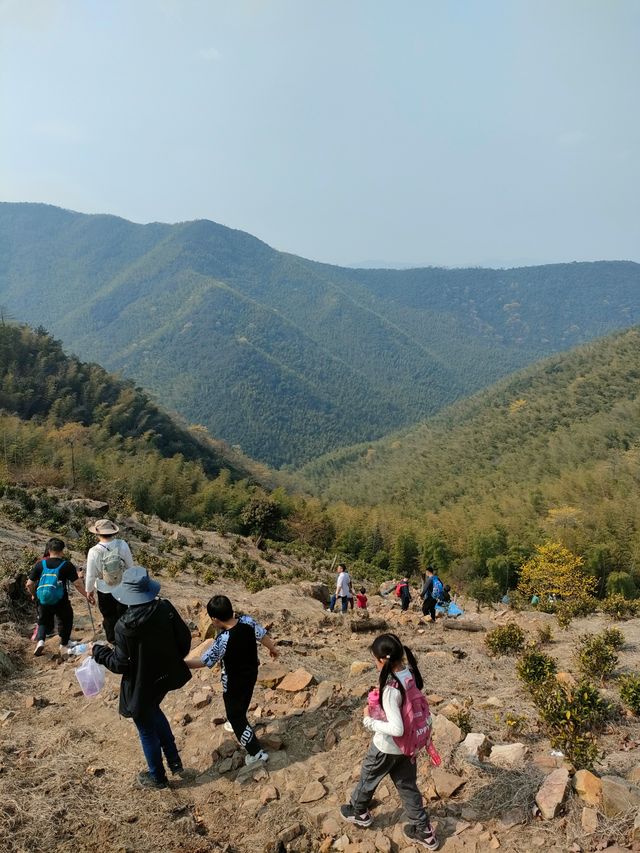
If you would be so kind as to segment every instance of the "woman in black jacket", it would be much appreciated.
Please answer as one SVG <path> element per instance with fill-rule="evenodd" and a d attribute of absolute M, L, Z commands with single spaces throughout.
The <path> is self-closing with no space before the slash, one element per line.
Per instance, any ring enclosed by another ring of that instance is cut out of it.
<path fill-rule="evenodd" d="M 181 687 L 192 677 L 184 661 L 190 649 L 192 633 L 169 601 L 156 598 L 161 585 L 150 578 L 145 568 L 133 567 L 124 572 L 120 585 L 113 589 L 112 595 L 128 608 L 115 625 L 115 649 L 94 643 L 92 650 L 94 659 L 111 671 L 122 675 L 120 694 L 119 711 L 122 716 L 132 718 L 137 728 L 149 770 L 138 774 L 138 783 L 143 787 L 162 788 L 167 787 L 167 777 L 162 756 L 163 752 L 171 773 L 178 774 L 184 770 L 170 725 L 160 706 L 167 692 Z"/>

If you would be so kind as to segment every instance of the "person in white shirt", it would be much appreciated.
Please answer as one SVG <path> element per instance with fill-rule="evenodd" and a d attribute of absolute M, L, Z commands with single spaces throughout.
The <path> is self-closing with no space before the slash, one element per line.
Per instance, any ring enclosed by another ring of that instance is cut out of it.
<path fill-rule="evenodd" d="M 341 610 L 342 614 L 346 614 L 348 607 L 348 603 L 351 585 L 351 579 L 344 564 L 339 564 L 336 568 L 337 573 L 336 592 L 332 595 L 328 609 L 330 612 L 334 612 L 335 605 L 338 598 L 341 600 Z"/>
<path fill-rule="evenodd" d="M 107 641 L 113 644 L 115 640 L 115 624 L 127 608 L 118 602 L 111 594 L 113 589 L 119 585 L 123 571 L 133 567 L 134 563 L 131 551 L 125 540 L 114 538 L 119 531 L 118 526 L 108 519 L 100 519 L 89 527 L 90 531 L 98 536 L 98 543 L 88 551 L 85 579 L 85 587 L 88 599 L 92 605 L 97 601 L 103 620 L 103 625 Z M 106 565 L 108 569 L 110 584 L 104 579 Z"/>

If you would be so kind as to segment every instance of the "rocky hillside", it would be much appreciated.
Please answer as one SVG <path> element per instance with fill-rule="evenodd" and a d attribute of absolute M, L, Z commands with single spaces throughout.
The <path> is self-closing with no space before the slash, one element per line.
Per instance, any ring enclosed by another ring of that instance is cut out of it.
<path fill-rule="evenodd" d="M 338 850 L 347 853 L 416 853 L 401 833 L 402 813 L 393 785 L 387 781 L 377 790 L 373 826 L 366 831 L 340 821 L 339 805 L 347 800 L 370 738 L 359 723 L 367 693 L 377 679 L 367 647 L 375 634 L 353 630 L 365 617 L 327 614 L 321 601 L 327 567 L 313 568 L 286 554 L 271 553 L 266 561 L 247 540 L 165 524 L 150 517 L 120 519 L 138 560 L 155 568 L 165 594 L 191 624 L 194 649 L 203 646 L 208 626 L 202 606 L 213 592 L 228 592 L 238 610 L 251 613 L 268 626 L 281 652 L 278 662 L 263 660 L 250 714 L 271 756 L 267 766 L 245 769 L 236 742 L 222 727 L 224 716 L 218 672 L 199 669 L 184 690 L 169 694 L 163 706 L 172 721 L 185 764 L 196 771 L 195 781 L 174 782 L 167 791 L 141 792 L 133 782 L 143 760 L 133 725 L 117 716 L 118 678 L 108 673 L 104 691 L 92 700 L 82 696 L 73 672 L 78 662 L 58 660 L 55 639 L 48 640 L 44 657 L 34 659 L 29 638 L 33 617 L 14 580 L 19 565 L 27 565 L 50 531 L 28 530 L 4 519 L 0 528 L 4 575 L 0 615 L 4 668 L 0 683 L 0 833 L 6 853 L 27 851 L 157 851 L 271 853 Z M 640 725 L 634 717 L 622 717 L 600 737 L 596 777 L 581 775 L 552 752 L 532 705 L 518 685 L 513 657 L 487 658 L 482 631 L 473 633 L 426 624 L 416 608 L 402 615 L 395 601 L 370 588 L 369 618 L 385 621 L 417 654 L 435 717 L 434 737 L 444 762 L 438 770 L 419 760 L 419 780 L 445 851 L 591 851 L 613 843 L 631 849 L 634 816 L 640 805 L 640 789 L 634 785 L 640 770 Z M 541 613 L 513 613 L 505 608 L 461 617 L 486 629 L 512 621 L 521 625 L 530 639 L 553 618 Z M 578 634 L 603 627 L 602 617 L 591 617 L 556 635 L 549 648 L 565 672 L 571 669 L 573 647 Z M 640 620 L 622 623 L 625 644 L 619 656 L 622 669 L 634 666 L 640 634 Z M 248 563 L 276 585 L 251 593 L 239 579 Z M 73 594 L 77 639 L 92 639 L 86 604 Z M 509 719 L 520 719 L 515 736 Z M 83 550 L 72 553 L 81 564 Z"/>

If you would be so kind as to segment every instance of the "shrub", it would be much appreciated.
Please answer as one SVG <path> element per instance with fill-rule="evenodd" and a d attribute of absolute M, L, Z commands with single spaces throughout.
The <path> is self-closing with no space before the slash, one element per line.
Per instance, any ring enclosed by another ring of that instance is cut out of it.
<path fill-rule="evenodd" d="M 608 646 L 615 650 L 619 650 L 625 645 L 625 639 L 624 635 L 620 629 L 613 627 L 604 630 L 601 635 Z"/>
<path fill-rule="evenodd" d="M 529 720 L 526 715 L 520 715 L 511 711 L 506 711 L 502 716 L 496 713 L 496 722 L 504 724 L 505 740 L 512 740 L 520 737 L 527 731 Z"/>
<path fill-rule="evenodd" d="M 450 720 L 458 726 L 465 737 L 472 731 L 471 708 L 473 704 L 473 699 L 467 699 L 457 712 L 450 715 Z"/>
<path fill-rule="evenodd" d="M 557 673 L 557 662 L 550 656 L 533 648 L 527 650 L 518 661 L 516 669 L 519 678 L 527 685 L 533 685 L 540 684 Z"/>
<path fill-rule="evenodd" d="M 476 580 L 470 584 L 468 591 L 469 595 L 476 603 L 478 611 L 482 605 L 489 605 L 500 600 L 501 596 L 500 588 L 496 582 L 489 578 L 484 578 Z"/>
<path fill-rule="evenodd" d="M 579 670 L 586 676 L 598 678 L 602 681 L 613 672 L 618 662 L 618 656 L 615 649 L 610 646 L 602 633 L 595 635 L 582 635 L 578 641 L 578 645 L 574 654 Z"/>
<path fill-rule="evenodd" d="M 608 595 L 600 604 L 601 608 L 604 613 L 616 620 L 622 620 L 636 616 L 638 612 L 638 600 L 630 600 L 619 594 Z"/>
<path fill-rule="evenodd" d="M 608 596 L 617 594 L 622 596 L 626 599 L 633 599 L 636 595 L 636 587 L 632 576 L 626 572 L 618 571 L 620 572 L 612 572 L 608 577 L 606 583 L 606 590 Z"/>
<path fill-rule="evenodd" d="M 488 633 L 485 638 L 485 644 L 491 654 L 495 656 L 519 653 L 523 649 L 525 641 L 525 633 L 519 626 L 514 623 L 509 624 L 497 627 Z"/>
<path fill-rule="evenodd" d="M 620 695 L 623 702 L 636 716 L 640 714 L 640 674 L 630 674 L 621 677 L 620 682 Z"/>
<path fill-rule="evenodd" d="M 553 640 L 553 633 L 550 625 L 546 623 L 542 625 L 538 625 L 536 629 L 537 641 L 538 645 L 545 645 L 550 644 Z"/>

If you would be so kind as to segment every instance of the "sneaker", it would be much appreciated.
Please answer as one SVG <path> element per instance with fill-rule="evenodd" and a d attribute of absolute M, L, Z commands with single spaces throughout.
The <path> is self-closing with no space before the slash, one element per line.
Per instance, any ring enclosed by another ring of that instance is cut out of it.
<path fill-rule="evenodd" d="M 257 754 L 253 755 L 247 755 L 245 758 L 245 765 L 249 766 L 261 761 L 262 762 L 266 762 L 269 760 L 269 756 L 267 752 L 261 749 Z"/>
<path fill-rule="evenodd" d="M 372 823 L 372 816 L 368 810 L 362 814 L 358 815 L 350 803 L 341 806 L 340 810 L 342 818 L 347 821 L 361 827 L 369 827 Z"/>
<path fill-rule="evenodd" d="M 36 645 L 34 652 L 34 656 L 40 656 L 43 654 L 44 650 L 45 643 L 44 640 L 39 640 Z"/>
<path fill-rule="evenodd" d="M 227 720 L 223 725 L 223 729 L 228 732 L 233 733 L 233 727 L 231 723 Z"/>
<path fill-rule="evenodd" d="M 160 782 L 148 771 L 142 771 L 138 774 L 137 779 L 138 784 L 141 788 L 162 789 L 167 788 L 167 782 L 166 778 Z"/>
<path fill-rule="evenodd" d="M 439 842 L 432 827 L 429 823 L 426 829 L 422 829 L 412 824 L 406 824 L 403 828 L 403 833 L 406 838 L 413 842 L 430 850 L 437 850 L 439 846 Z"/>
<path fill-rule="evenodd" d="M 194 780 L 197 774 L 195 770 L 189 769 L 185 769 L 181 761 L 175 764 L 169 764 L 169 769 L 172 774 L 176 776 L 183 780 Z"/>

